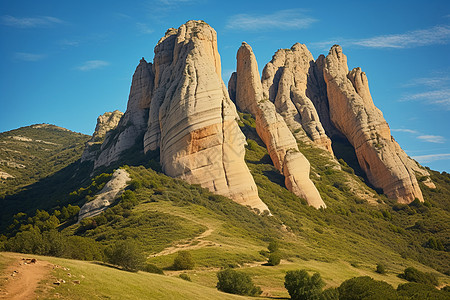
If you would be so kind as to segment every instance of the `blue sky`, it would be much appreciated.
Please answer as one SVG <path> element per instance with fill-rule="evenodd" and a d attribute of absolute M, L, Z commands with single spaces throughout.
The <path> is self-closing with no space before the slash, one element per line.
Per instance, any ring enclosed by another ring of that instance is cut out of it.
<path fill-rule="evenodd" d="M 44 1 L 0 0 L 0 132 L 36 123 L 50 123 L 83 133 L 92 134 L 98 114 L 117 109 L 125 111 L 133 72 L 141 57 L 153 61 L 153 48 L 169 27 L 177 27 L 191 19 L 203 19 L 217 31 L 225 84 L 234 68 L 236 52 L 243 40 L 251 45 L 258 60 L 260 72 L 278 48 L 289 48 L 296 42 L 305 43 L 314 56 L 327 53 L 332 44 L 340 44 L 348 58 L 349 68 L 359 66 L 366 72 L 375 104 L 382 110 L 395 138 L 408 154 L 423 164 L 439 171 L 450 171 L 450 1 L 432 1 L 243 1 L 181 0 L 128 1 Z"/>

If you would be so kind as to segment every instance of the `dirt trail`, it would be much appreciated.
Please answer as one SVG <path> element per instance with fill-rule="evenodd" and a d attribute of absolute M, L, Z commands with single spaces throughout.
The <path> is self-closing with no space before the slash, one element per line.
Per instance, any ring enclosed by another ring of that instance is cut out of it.
<path fill-rule="evenodd" d="M 219 246 L 219 244 L 217 244 L 211 241 L 205 240 L 203 239 L 211 235 L 211 233 L 215 230 L 210 228 L 198 236 L 178 244 L 177 245 L 166 248 L 160 252 L 149 256 L 152 257 L 167 255 L 183 250 L 190 250 L 197 249 L 208 246 Z"/>
<path fill-rule="evenodd" d="M 24 260 L 18 256 L 14 255 L 14 261 L 4 272 L 1 277 L 7 282 L 4 285 L 0 287 L 0 299 L 15 299 L 19 300 L 28 299 L 36 299 L 35 291 L 39 282 L 47 277 L 51 270 L 53 265 L 48 262 L 38 260 L 33 263 L 31 260 Z"/>

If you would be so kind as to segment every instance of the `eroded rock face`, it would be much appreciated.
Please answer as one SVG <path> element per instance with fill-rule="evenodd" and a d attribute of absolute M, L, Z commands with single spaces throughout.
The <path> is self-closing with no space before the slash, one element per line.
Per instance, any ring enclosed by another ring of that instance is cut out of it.
<path fill-rule="evenodd" d="M 127 184 L 130 179 L 128 172 L 122 169 L 117 169 L 113 174 L 112 178 L 108 181 L 100 192 L 96 194 L 93 200 L 84 204 L 81 208 L 78 215 L 78 222 L 85 218 L 89 217 L 93 217 L 99 214 L 106 209 L 120 196 Z"/>
<path fill-rule="evenodd" d="M 178 29 L 170 29 L 159 42 L 155 49 L 154 71 L 155 83 L 151 98 L 147 129 L 144 139 L 144 151 L 160 148 L 161 166 L 167 175 L 183 179 L 190 183 L 199 184 L 218 194 L 226 196 L 243 205 L 248 205 L 262 212 L 269 209 L 259 198 L 256 185 L 244 161 L 245 147 L 245 139 L 236 122 L 238 115 L 221 77 L 220 57 L 217 48 L 216 32 L 208 25 L 201 21 L 189 21 Z"/>
<path fill-rule="evenodd" d="M 311 88 L 317 84 L 317 80 L 310 80 L 315 69 L 315 63 L 311 54 L 308 50 L 305 45 L 297 43 L 289 49 L 281 49 L 276 52 L 271 61 L 265 67 L 263 71 L 262 78 L 263 98 L 268 99 L 275 104 L 277 110 L 283 117 L 296 138 L 305 142 L 313 141 L 316 145 L 325 149 L 332 154 L 331 141 L 325 132 L 315 106 L 309 97 L 316 98 L 320 98 L 320 93 L 316 97 L 314 93 L 319 93 L 319 87 Z"/>
<path fill-rule="evenodd" d="M 154 77 L 151 63 L 148 63 L 142 58 L 134 73 L 126 111 L 119 123 L 116 131 L 111 131 L 106 135 L 105 140 L 102 145 L 100 155 L 95 159 L 94 168 L 102 166 L 106 166 L 117 160 L 123 152 L 138 144 L 142 144 L 142 137 L 147 127 L 148 115 L 148 110 L 153 88 Z"/>
<path fill-rule="evenodd" d="M 370 182 L 375 186 L 383 189 L 384 193 L 402 203 L 410 203 L 416 198 L 423 202 L 423 197 L 411 165 L 411 161 L 390 134 L 390 129 L 381 112 L 374 104 L 370 94 L 366 75 L 360 68 L 356 68 L 349 72 L 347 65 L 347 60 L 340 46 L 334 45 L 325 60 L 324 73 L 324 78 L 326 82 L 329 104 L 330 116 L 333 123 L 347 138 L 355 149 L 358 160 L 361 167 L 367 175 Z"/>
<path fill-rule="evenodd" d="M 104 140 L 107 133 L 111 130 L 115 129 L 118 125 L 123 113 L 117 110 L 111 112 L 107 112 L 97 118 L 97 122 L 96 127 L 91 139 L 86 143 L 84 151 L 81 158 L 81 162 L 95 160 L 95 159 L 99 153 L 99 147 Z"/>
<path fill-rule="evenodd" d="M 316 208 L 326 207 L 317 190 L 309 177 L 310 165 L 306 158 L 299 152 L 296 140 L 289 129 L 283 117 L 277 112 L 274 104 L 268 100 L 264 100 L 262 88 L 256 59 L 250 46 L 244 42 L 240 48 L 237 54 L 236 91 L 236 103 L 239 108 L 254 115 L 256 120 L 256 131 L 265 144 L 275 167 L 285 176 L 285 184 L 288 189 L 298 196 L 306 200 L 308 204 Z"/>

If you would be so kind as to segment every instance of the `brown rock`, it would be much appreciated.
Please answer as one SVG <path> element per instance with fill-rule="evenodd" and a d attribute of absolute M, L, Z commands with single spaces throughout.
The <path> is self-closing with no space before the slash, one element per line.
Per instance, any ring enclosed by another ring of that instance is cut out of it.
<path fill-rule="evenodd" d="M 293 132 L 296 139 L 306 142 L 312 141 L 317 145 L 327 150 L 332 154 L 331 141 L 325 132 L 315 106 L 309 97 L 313 96 L 313 90 L 309 87 L 316 82 L 310 80 L 310 74 L 314 69 L 315 63 L 311 54 L 308 50 L 305 45 L 297 43 L 289 49 L 281 49 L 276 52 L 272 59 L 264 68 L 262 77 L 263 99 L 268 99 L 275 104 L 278 113 L 282 115 L 291 131 Z"/>
<path fill-rule="evenodd" d="M 151 97 L 148 128 L 144 138 L 144 151 L 160 149 L 162 169 L 167 175 L 183 179 L 190 183 L 197 183 L 218 194 L 226 196 L 243 205 L 248 205 L 260 211 L 268 210 L 267 206 L 259 199 L 255 183 L 244 161 L 245 148 L 244 150 L 245 139 L 236 122 L 238 115 L 221 77 L 220 57 L 217 48 L 216 32 L 204 21 L 189 21 L 178 29 L 170 29 L 159 42 L 155 49 L 154 71 L 155 77 L 155 87 Z"/>
<path fill-rule="evenodd" d="M 370 94 L 366 75 L 358 67 L 348 73 L 347 60 L 340 46 L 334 45 L 325 60 L 324 77 L 326 82 L 330 111 L 330 116 L 333 123 L 347 138 L 355 149 L 358 160 L 361 167 L 367 175 L 369 180 L 375 187 L 382 188 L 385 194 L 403 203 L 410 203 L 416 198 L 423 202 L 423 197 L 411 166 L 411 161 L 390 134 L 390 129 L 381 112 L 374 104 Z"/>
<path fill-rule="evenodd" d="M 256 59 L 250 46 L 244 42 L 237 53 L 236 102 L 239 107 L 244 110 L 253 114 L 256 119 L 256 131 L 265 144 L 275 167 L 285 176 L 285 184 L 288 189 L 298 196 L 304 198 L 308 204 L 317 208 L 322 207 L 326 207 L 313 183 L 309 178 L 310 165 L 306 158 L 299 152 L 296 140 L 289 129 L 281 115 L 277 113 L 273 103 L 263 99 L 262 87 L 259 78 L 259 74 Z"/>

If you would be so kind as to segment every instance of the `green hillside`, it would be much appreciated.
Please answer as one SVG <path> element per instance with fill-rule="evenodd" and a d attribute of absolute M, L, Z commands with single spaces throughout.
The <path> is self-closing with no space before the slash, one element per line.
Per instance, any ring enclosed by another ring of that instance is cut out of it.
<path fill-rule="evenodd" d="M 197 185 L 191 185 L 164 175 L 150 168 L 158 169 L 153 153 L 142 157 L 139 165 L 134 157 L 134 166 L 122 166 L 130 173 L 132 180 L 128 188 L 115 205 L 96 217 L 74 224 L 70 218 L 61 218 L 61 212 L 68 204 L 80 206 L 101 188 L 107 175 L 98 176 L 93 182 L 81 181 L 74 188 L 72 183 L 55 181 L 62 175 L 55 174 L 22 195 L 28 195 L 34 190 L 42 191 L 51 182 L 58 191 L 69 190 L 66 194 L 55 193 L 39 207 L 39 202 L 33 207 L 47 210 L 37 214 L 23 205 L 21 214 L 12 219 L 13 226 L 4 229 L 3 249 L 83 259 L 106 259 L 103 251 L 123 240 L 133 240 L 147 257 L 147 262 L 165 270 L 166 275 L 177 276 L 181 272 L 172 270 L 171 266 L 180 249 L 189 251 L 195 263 L 194 269 L 186 271 L 194 283 L 213 289 L 217 284 L 216 272 L 226 266 L 238 269 L 252 276 L 254 282 L 263 289 L 263 296 L 288 297 L 283 281 L 288 270 L 304 269 L 321 274 L 328 287 L 336 287 L 349 278 L 367 275 L 395 286 L 406 281 L 396 276 L 409 266 L 437 275 L 441 286 L 450 283 L 450 255 L 449 214 L 450 174 L 431 171 L 431 177 L 438 188 L 432 189 L 423 186 L 425 203 L 414 202 L 409 205 L 396 204 L 366 185 L 364 180 L 343 159 L 338 163 L 330 158 L 328 153 L 309 145 L 299 144 L 301 150 L 312 164 L 311 177 L 329 208 L 316 210 L 284 188 L 284 179 L 273 166 L 267 152 L 255 132 L 252 118 L 245 114 L 242 119 L 242 128 L 248 139 L 246 149 L 246 161 L 257 183 L 260 197 L 269 207 L 273 216 L 255 214 L 248 209 L 224 197 L 213 194 Z M 282 260 L 279 266 L 267 266 L 268 246 L 271 241 L 278 241 Z M 375 273 L 377 263 L 385 266 L 386 274 Z M 77 177 L 87 173 L 77 164 Z M 48 195 L 36 194 L 39 200 Z M 65 170 L 75 170 L 75 164 Z M 4 198 L 9 202 L 15 195 Z"/>

